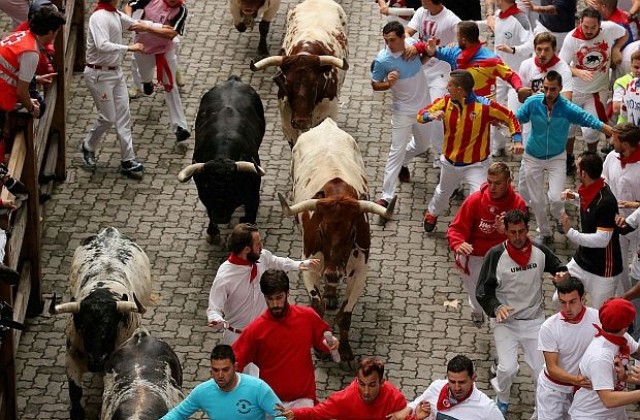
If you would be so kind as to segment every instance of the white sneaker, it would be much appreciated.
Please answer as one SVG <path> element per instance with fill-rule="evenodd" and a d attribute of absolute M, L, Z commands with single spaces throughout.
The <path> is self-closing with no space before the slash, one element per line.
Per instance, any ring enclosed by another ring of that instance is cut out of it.
<path fill-rule="evenodd" d="M 183 87 L 185 86 L 185 82 L 182 76 L 182 72 L 180 70 L 176 70 L 175 75 L 175 80 L 178 87 Z"/>
<path fill-rule="evenodd" d="M 141 92 L 138 88 L 134 86 L 135 87 L 130 87 L 128 90 L 129 99 L 136 99 L 140 97 L 141 96 Z"/>
<path fill-rule="evenodd" d="M 440 157 L 435 157 L 433 161 L 433 168 L 436 169 L 441 168 L 441 162 L 439 158 Z"/>

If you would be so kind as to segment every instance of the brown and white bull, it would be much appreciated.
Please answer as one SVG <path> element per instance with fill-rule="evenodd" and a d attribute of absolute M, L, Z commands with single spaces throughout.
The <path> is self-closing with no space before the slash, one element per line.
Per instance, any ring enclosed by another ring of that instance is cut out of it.
<path fill-rule="evenodd" d="M 332 119 L 327 118 L 324 122 L 300 136 L 292 151 L 291 173 L 293 181 L 293 193 L 294 205 L 289 206 L 283 196 L 279 195 L 284 214 L 295 216 L 302 233 L 303 247 L 303 258 L 318 258 L 321 262 L 319 268 L 304 271 L 302 275 L 314 309 L 323 317 L 325 308 L 334 309 L 338 307 L 337 288 L 341 281 L 346 283 L 346 296 L 336 317 L 340 332 L 340 353 L 343 360 L 349 361 L 354 359 L 348 337 L 353 309 L 365 286 L 370 246 L 369 212 L 388 219 L 392 216 L 396 198 L 385 208 L 368 200 L 368 187 L 365 168 L 359 148 L 352 136 L 340 129 Z M 325 279 L 324 296 L 319 291 L 318 283 L 321 278 Z"/>
<path fill-rule="evenodd" d="M 348 68 L 347 17 L 342 7 L 333 0 L 306 0 L 288 12 L 287 27 L 282 49 L 279 56 L 272 56 L 251 64 L 251 70 L 256 71 L 271 66 L 279 66 L 280 70 L 273 78 L 278 86 L 278 98 L 283 131 L 287 140 L 291 145 L 295 144 L 299 134 L 317 125 L 328 117 L 336 119 L 338 110 L 339 94 Z"/>
<path fill-rule="evenodd" d="M 75 250 L 70 271 L 70 288 L 73 301 L 52 306 L 51 310 L 52 314 L 71 313 L 66 328 L 67 341 L 66 370 L 68 381 L 72 420 L 83 419 L 85 413 L 81 403 L 82 393 L 82 376 L 87 371 L 99 373 L 104 372 L 105 364 L 111 353 L 125 342 L 139 326 L 142 314 L 151 301 L 152 281 L 150 263 L 146 254 L 135 242 L 124 236 L 116 228 L 110 227 L 87 239 Z"/>
<path fill-rule="evenodd" d="M 259 25 L 259 30 L 260 38 L 258 48 L 258 54 L 262 57 L 269 55 L 266 39 L 270 28 L 270 24 L 278 10 L 280 5 L 280 0 L 229 0 L 230 10 L 235 28 L 240 32 L 245 32 L 247 28 L 252 29 L 256 18 L 261 17 Z"/>

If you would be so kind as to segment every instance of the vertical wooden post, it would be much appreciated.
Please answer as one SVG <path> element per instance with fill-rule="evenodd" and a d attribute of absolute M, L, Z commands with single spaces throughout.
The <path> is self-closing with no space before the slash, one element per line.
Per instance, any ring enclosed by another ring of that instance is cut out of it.
<path fill-rule="evenodd" d="M 57 133 L 61 139 L 66 139 L 66 127 L 65 122 L 67 107 L 67 97 L 66 72 L 72 69 L 66 69 L 65 51 L 67 43 L 67 34 L 69 34 L 69 28 L 65 28 L 59 32 L 55 40 L 55 48 L 54 67 L 57 74 L 57 89 L 56 103 L 51 105 L 55 107 L 49 133 Z M 56 179 L 62 181 L 66 179 L 66 141 L 59 141 L 55 174 Z M 62 0 L 55 0 L 54 2 L 59 9 L 63 4 Z M 65 26 L 71 26 L 73 22 L 67 22 Z"/>
<path fill-rule="evenodd" d="M 27 312 L 29 316 L 34 316 L 42 312 L 43 302 L 41 286 L 41 223 L 39 213 L 39 199 L 38 176 L 37 159 L 34 141 L 34 135 L 33 118 L 27 118 L 25 129 L 25 135 L 26 153 L 22 176 L 22 180 L 29 192 L 27 214 L 27 220 L 24 239 L 22 257 L 31 263 L 31 290 Z"/>
<path fill-rule="evenodd" d="M 77 29 L 77 39 L 74 66 L 74 71 L 82 71 L 84 70 L 86 50 L 85 29 L 85 1 L 81 0 L 67 0 L 70 2 L 75 2 L 72 23 Z"/>
<path fill-rule="evenodd" d="M 16 390 L 16 377 L 14 347 L 14 337 L 12 331 L 7 331 L 4 335 L 0 349 L 0 398 L 2 398 L 0 412 L 0 418 L 7 419 L 17 419 Z M 5 284 L 0 284 L 0 299 L 12 305 L 13 303 L 13 287 Z"/>

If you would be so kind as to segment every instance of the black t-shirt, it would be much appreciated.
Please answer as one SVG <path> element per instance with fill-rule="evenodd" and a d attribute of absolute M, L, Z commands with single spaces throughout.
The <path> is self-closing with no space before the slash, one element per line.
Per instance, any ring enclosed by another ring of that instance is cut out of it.
<path fill-rule="evenodd" d="M 458 16 L 462 20 L 481 20 L 481 5 L 479 0 L 443 0 L 442 4 L 448 9 Z"/>
<path fill-rule="evenodd" d="M 553 15 L 546 13 L 541 13 L 539 16 L 540 23 L 551 32 L 563 33 L 571 31 L 575 28 L 575 19 L 577 8 L 577 0 L 542 0 L 541 3 L 542 6 L 554 5 L 556 9 L 557 13 Z M 562 46 L 558 44 L 558 50 L 560 50 Z"/>
<path fill-rule="evenodd" d="M 591 248 L 579 246 L 574 255 L 574 259 L 583 270 L 602 277 L 612 277 L 622 273 L 622 258 L 619 240 L 619 235 L 615 228 L 615 217 L 618 211 L 618 205 L 617 200 L 611 191 L 609 186 L 605 185 L 592 201 L 586 210 L 581 212 L 581 217 L 582 233 L 595 233 L 598 228 L 605 229 L 612 229 L 613 235 L 605 248 Z"/>

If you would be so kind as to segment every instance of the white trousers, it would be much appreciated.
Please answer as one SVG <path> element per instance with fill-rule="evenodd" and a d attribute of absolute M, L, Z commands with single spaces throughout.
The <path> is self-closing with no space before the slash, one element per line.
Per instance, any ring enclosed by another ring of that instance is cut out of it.
<path fill-rule="evenodd" d="M 430 103 L 443 96 L 447 93 L 448 73 L 434 72 L 430 72 L 430 67 L 423 67 L 425 76 L 427 83 L 427 88 L 429 93 L 428 102 L 425 106 Z M 442 152 L 444 133 L 444 126 L 442 121 L 436 120 L 437 121 L 432 121 L 427 124 L 427 137 L 430 141 L 432 148 L 433 148 L 434 158 L 439 158 Z"/>
<path fill-rule="evenodd" d="M 544 377 L 544 372 L 541 372 L 538 379 L 536 390 L 536 409 L 538 417 L 538 420 L 569 420 L 570 418 L 568 412 L 573 400 L 573 394 L 570 392 L 561 392 L 548 386 L 546 382 L 548 379 Z"/>
<path fill-rule="evenodd" d="M 498 103 L 510 109 L 514 113 L 520 108 L 521 104 L 518 100 L 517 93 L 508 83 L 500 79 L 497 81 L 496 88 L 496 99 Z M 491 151 L 494 155 L 499 150 L 505 148 L 510 141 L 511 137 L 506 135 L 505 136 L 506 127 L 500 126 L 491 126 Z"/>
<path fill-rule="evenodd" d="M 225 328 L 223 331 L 222 338 L 219 344 L 231 345 L 236 341 L 240 334 L 231 331 Z M 243 373 L 250 375 L 250 376 L 259 377 L 259 369 L 254 363 L 249 363 L 244 367 Z"/>
<path fill-rule="evenodd" d="M 455 166 L 449 162 L 441 155 L 440 180 L 428 205 L 428 210 L 432 215 L 437 216 L 441 214 L 445 209 L 449 207 L 449 199 L 454 190 L 463 182 L 468 185 L 471 193 L 479 190 L 480 186 L 486 179 L 487 170 L 491 163 L 490 159 L 464 166 Z"/>
<path fill-rule="evenodd" d="M 468 294 L 468 301 L 473 314 L 483 315 L 483 310 L 476 297 L 476 292 L 479 275 L 484 261 L 484 256 L 477 256 L 471 255 L 467 257 L 467 266 L 469 274 L 462 272 L 461 276 L 465 289 Z"/>
<path fill-rule="evenodd" d="M 6 232 L 4 230 L 0 229 L 0 263 L 4 263 L 5 253 L 6 244 L 7 240 Z"/>
<path fill-rule="evenodd" d="M 508 403 L 510 399 L 510 393 L 513 382 L 519 370 L 518 359 L 518 347 L 522 348 L 525 361 L 532 371 L 532 375 L 535 383 L 544 365 L 544 358 L 542 352 L 538 350 L 538 337 L 540 328 L 544 321 L 544 317 L 531 320 L 520 320 L 512 319 L 498 324 L 493 317 L 490 323 L 493 329 L 498 361 L 496 376 L 490 382 L 500 400 Z"/>
<path fill-rule="evenodd" d="M 548 184 L 547 195 L 550 206 L 551 214 L 556 220 L 560 220 L 560 215 L 565 209 L 564 203 L 561 198 L 561 194 L 565 187 L 566 179 L 566 152 L 549 159 L 538 159 L 530 155 L 525 152 L 521 161 L 521 168 L 525 168 L 526 177 L 519 179 L 519 183 L 524 183 L 530 199 L 527 203 L 531 208 L 535 216 L 540 233 L 546 236 L 551 236 L 551 231 L 546 212 L 546 206 L 544 176 L 545 170 L 548 174 Z"/>
<path fill-rule="evenodd" d="M 393 198 L 401 166 L 405 165 L 412 159 L 419 154 L 424 152 L 428 149 L 429 143 L 428 137 L 429 133 L 428 124 L 421 124 L 417 122 L 415 113 L 410 114 L 398 112 L 393 112 L 391 118 L 391 143 L 388 158 L 386 163 L 383 183 L 382 198 L 389 201 Z M 413 134 L 414 141 L 410 141 Z"/>
<path fill-rule="evenodd" d="M 631 287 L 630 278 L 629 267 L 637 257 L 638 238 L 637 230 L 626 235 L 619 235 L 619 242 L 622 256 L 623 272 L 619 279 L 616 289 L 615 296 L 622 296 Z"/>
<path fill-rule="evenodd" d="M 526 7 L 522 0 L 516 0 L 517 7 L 521 9 L 526 14 L 529 20 L 531 27 L 533 27 L 536 23 L 538 19 L 539 13 L 531 11 L 531 10 Z M 541 4 L 541 0 L 533 0 L 530 2 L 534 5 L 540 6 Z M 562 45 L 561 43 L 560 46 Z"/>
<path fill-rule="evenodd" d="M 588 272 L 580 267 L 573 258 L 567 263 L 567 268 L 571 276 L 579 278 L 583 283 L 589 299 L 589 306 L 598 310 L 607 299 L 614 296 L 615 294 L 616 287 L 622 274 L 612 277 L 602 277 Z M 558 295 L 556 290 L 552 298 L 554 303 L 558 308 Z"/>
<path fill-rule="evenodd" d="M 101 137 L 114 125 L 120 145 L 122 162 L 135 159 L 132 142 L 131 129 L 131 122 L 128 93 L 124 76 L 121 69 L 115 70 L 98 70 L 85 67 L 84 76 L 86 85 L 94 100 L 98 114 L 93 126 L 85 138 L 84 145 L 87 150 L 95 152 L 99 146 Z"/>
<path fill-rule="evenodd" d="M 171 129 L 175 132 L 178 127 L 180 127 L 187 130 L 188 126 L 181 101 L 180 93 L 175 80 L 175 74 L 177 67 L 177 57 L 174 48 L 164 54 L 169 66 L 173 81 L 173 89 L 169 92 L 165 89 L 164 91 L 165 101 L 168 107 L 171 124 Z M 134 84 L 136 84 L 136 78 L 139 77 L 139 83 L 148 83 L 153 82 L 154 76 L 154 71 L 156 68 L 156 57 L 152 54 L 135 53 L 134 56 L 137 67 L 137 75 L 133 69 Z M 164 72 L 162 83 L 168 83 L 168 75 Z"/>
<path fill-rule="evenodd" d="M 307 407 L 313 407 L 315 402 L 311 399 L 307 398 L 301 398 L 291 401 L 283 401 L 282 404 L 285 408 L 285 409 L 289 409 Z"/>
<path fill-rule="evenodd" d="M 594 94 L 592 93 L 588 93 L 576 92 L 574 89 L 572 96 L 572 102 L 592 114 L 597 118 L 598 114 L 596 108 Z M 582 127 L 582 132 L 584 140 L 588 144 L 597 143 L 600 139 L 602 134 L 599 130 L 595 130 L 590 128 Z M 606 110 L 606 105 L 609 95 L 609 91 L 607 90 L 599 92 L 600 101 Z M 572 125 L 569 133 L 569 137 L 575 137 L 578 126 Z"/>

